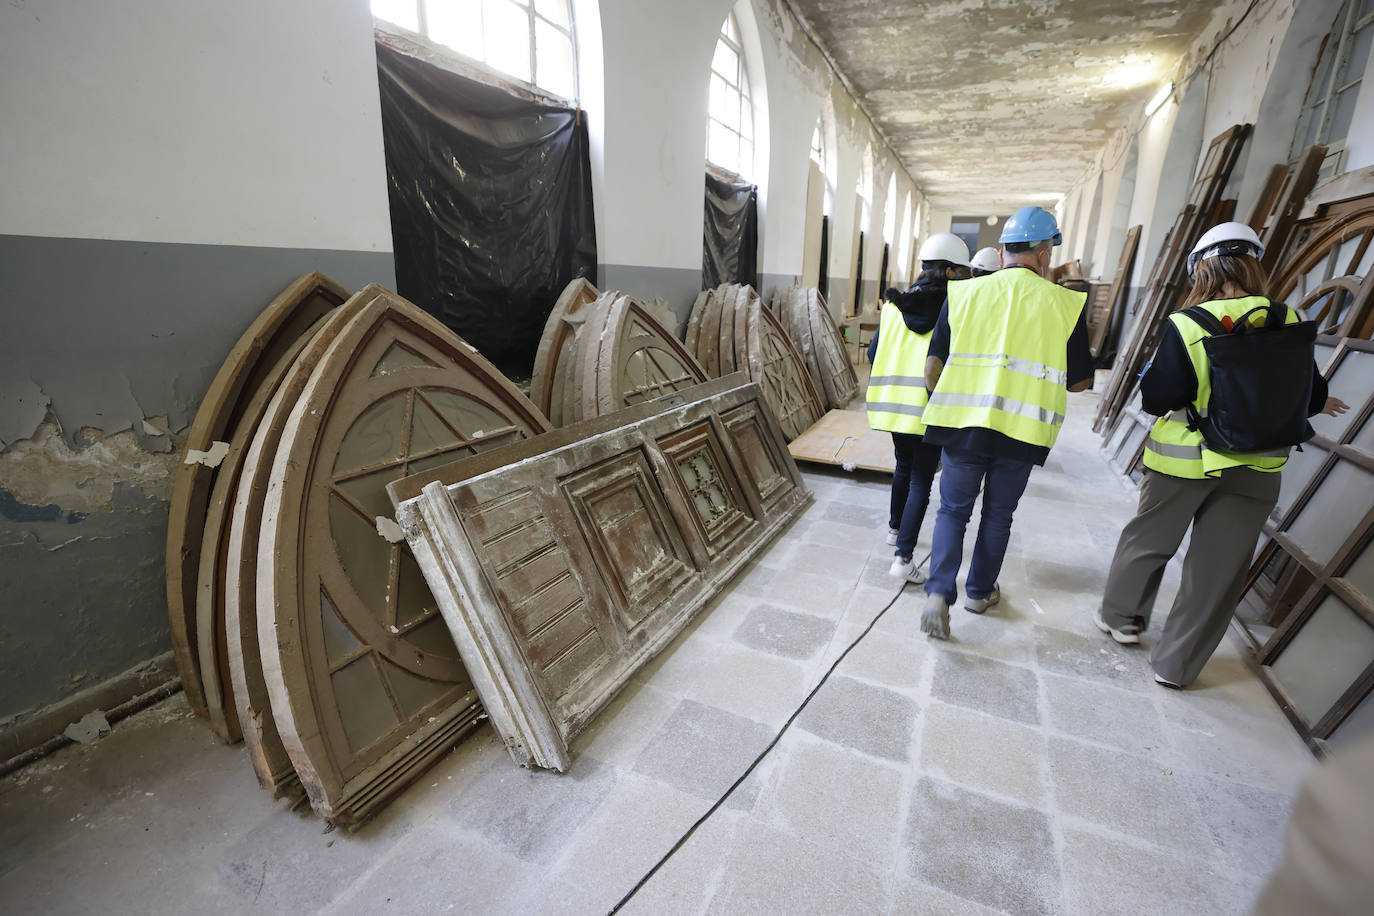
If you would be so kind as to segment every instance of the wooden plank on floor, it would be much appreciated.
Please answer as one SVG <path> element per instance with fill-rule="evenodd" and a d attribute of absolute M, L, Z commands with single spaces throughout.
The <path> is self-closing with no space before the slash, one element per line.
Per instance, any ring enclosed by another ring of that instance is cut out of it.
<path fill-rule="evenodd" d="M 832 409 L 788 445 L 789 450 L 795 460 L 866 470 L 892 473 L 895 468 L 891 435 L 886 432 L 873 430 L 869 427 L 866 412 L 858 410 L 846 410 Z"/>

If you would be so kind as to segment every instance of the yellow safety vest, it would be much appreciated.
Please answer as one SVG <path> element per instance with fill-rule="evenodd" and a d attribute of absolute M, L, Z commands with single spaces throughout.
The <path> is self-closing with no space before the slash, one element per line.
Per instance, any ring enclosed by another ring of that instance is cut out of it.
<path fill-rule="evenodd" d="M 1152 428 L 1143 453 L 1143 462 L 1147 468 L 1175 477 L 1193 479 L 1218 476 L 1226 468 L 1239 466 L 1267 472 L 1280 471 L 1286 463 L 1289 449 L 1250 453 L 1219 451 L 1207 447 L 1201 431 L 1188 429 L 1190 421 L 1186 410 L 1179 409 L 1158 419 Z M 1197 379 L 1197 393 L 1191 406 L 1202 416 L 1206 416 L 1211 394 L 1210 362 L 1202 342 L 1210 334 L 1180 312 L 1168 316 L 1184 344 Z M 1200 303 L 1201 307 L 1221 320 L 1228 317 L 1234 322 L 1253 309 L 1267 306 L 1271 301 L 1258 295 L 1245 298 L 1217 300 Z M 1267 317 L 1266 312 L 1251 317 L 1251 325 L 1262 326 Z M 1288 309 L 1287 324 L 1300 320 L 1296 312 Z"/>
<path fill-rule="evenodd" d="M 881 309 L 878 346 L 873 363 L 866 398 L 870 427 L 877 430 L 921 435 L 926 431 L 922 416 L 927 400 L 924 369 L 931 333 L 919 334 L 909 329 L 899 308 L 888 301 Z"/>
<path fill-rule="evenodd" d="M 975 279 L 951 282 L 948 287 L 951 338 L 949 355 L 923 416 L 927 425 L 954 428 L 984 427 L 1035 446 L 1052 448 L 1065 417 L 1067 398 L 1067 344 L 1086 302 L 1086 295 L 1051 283 L 1029 269 L 1013 268 Z"/>

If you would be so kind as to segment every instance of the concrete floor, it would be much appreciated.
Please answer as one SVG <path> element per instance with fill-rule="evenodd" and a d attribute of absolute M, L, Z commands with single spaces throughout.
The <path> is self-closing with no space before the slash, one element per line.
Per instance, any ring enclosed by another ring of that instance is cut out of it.
<path fill-rule="evenodd" d="M 1004 604 L 982 618 L 955 609 L 952 642 L 928 643 L 919 632 L 920 590 L 910 587 L 832 677 L 758 770 L 639 893 L 625 913 L 1244 913 L 1276 863 L 1292 795 L 1311 758 L 1228 640 L 1189 692 L 1169 692 L 1151 682 L 1145 651 L 1122 649 L 1097 632 L 1090 620 L 1120 527 L 1133 511 L 1134 491 L 1105 466 L 1089 427 L 1096 396 L 1071 395 L 1070 421 L 1047 466 L 1035 472 L 1018 514 L 1003 577 Z M 574 768 L 563 776 L 517 769 L 489 728 L 477 732 L 358 834 L 324 833 L 320 819 L 286 810 L 258 790 L 242 750 L 219 745 L 178 696 L 122 723 L 94 745 L 70 747 L 0 782 L 0 910 L 19 913 L 309 913 L 605 913 L 746 768 L 834 659 L 897 593 L 884 534 L 888 487 L 882 480 L 807 470 L 817 502 L 601 715 L 577 744 Z M 1164 603 L 1177 585 L 1176 563 L 1165 582 Z"/>

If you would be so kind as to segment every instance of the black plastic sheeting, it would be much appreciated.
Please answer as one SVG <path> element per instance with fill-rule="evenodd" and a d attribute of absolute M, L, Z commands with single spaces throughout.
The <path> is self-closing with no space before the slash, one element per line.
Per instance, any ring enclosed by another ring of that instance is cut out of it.
<path fill-rule="evenodd" d="M 566 284 L 579 276 L 594 280 L 597 260 L 586 117 L 578 111 L 528 101 L 377 44 L 382 119 L 398 292 L 444 322 L 509 376 L 529 376 L 546 317 Z"/>
<path fill-rule="evenodd" d="M 757 259 L 758 237 L 757 186 L 707 171 L 705 178 L 705 209 L 702 289 L 711 289 L 723 283 L 749 284 L 758 290 Z"/>

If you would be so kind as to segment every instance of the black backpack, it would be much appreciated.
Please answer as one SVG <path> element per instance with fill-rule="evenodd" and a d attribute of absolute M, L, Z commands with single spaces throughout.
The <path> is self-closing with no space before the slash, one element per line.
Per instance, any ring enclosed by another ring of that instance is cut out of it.
<path fill-rule="evenodd" d="M 1219 451 L 1242 452 L 1269 451 L 1297 445 L 1312 435 L 1306 419 L 1311 393 L 1316 325 L 1311 320 L 1285 324 L 1288 306 L 1273 302 L 1246 312 L 1229 330 L 1214 315 L 1197 305 L 1182 312 L 1210 334 L 1201 341 L 1211 364 L 1211 394 L 1205 417 L 1189 406 L 1190 428 L 1200 430 L 1208 447 Z M 1267 310 L 1268 316 L 1263 327 L 1249 326 L 1250 315 Z"/>

